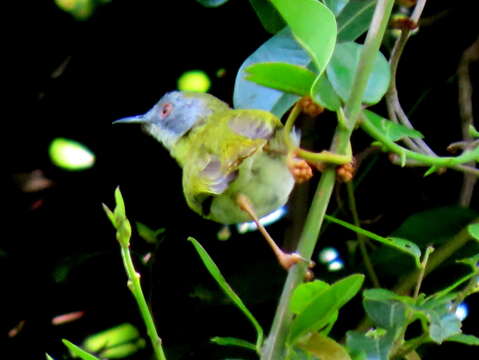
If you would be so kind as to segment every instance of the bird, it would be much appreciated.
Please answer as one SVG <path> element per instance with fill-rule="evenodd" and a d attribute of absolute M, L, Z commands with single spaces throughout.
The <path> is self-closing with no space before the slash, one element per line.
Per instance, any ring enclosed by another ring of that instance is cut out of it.
<path fill-rule="evenodd" d="M 296 182 L 301 182 L 312 176 L 311 167 L 303 160 L 297 159 L 291 160 L 289 144 L 299 144 L 299 136 L 296 131 L 286 134 L 282 123 L 276 116 L 267 111 L 255 109 L 232 109 L 227 103 L 208 93 L 182 91 L 172 91 L 163 95 L 159 101 L 146 113 L 116 120 L 113 124 L 139 123 L 145 132 L 153 137 L 166 148 L 182 169 L 182 186 L 187 205 L 204 218 L 226 225 L 250 221 L 254 221 L 272 249 L 281 265 L 287 269 L 302 259 L 300 255 L 295 253 L 286 253 L 277 245 L 258 219 L 285 205 Z M 288 142 L 286 135 L 291 137 Z"/>

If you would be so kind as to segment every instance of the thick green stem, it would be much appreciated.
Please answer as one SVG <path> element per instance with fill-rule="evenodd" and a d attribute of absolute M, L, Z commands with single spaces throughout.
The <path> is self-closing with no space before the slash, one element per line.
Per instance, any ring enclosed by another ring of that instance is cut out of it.
<path fill-rule="evenodd" d="M 128 286 L 132 293 L 138 305 L 141 315 L 146 326 L 147 332 L 153 347 L 155 354 L 157 360 L 167 360 L 162 347 L 162 343 L 155 326 L 154 321 L 142 290 L 140 280 L 140 274 L 136 272 L 133 263 L 129 249 L 127 246 L 121 246 L 121 252 L 124 266 L 128 276 Z"/>
<path fill-rule="evenodd" d="M 337 154 L 347 155 L 350 148 L 350 137 L 359 117 L 361 110 L 361 102 L 373 64 L 376 58 L 390 15 L 395 0 L 378 0 L 360 60 L 353 84 L 351 95 L 345 106 L 345 119 L 340 119 L 335 133 L 331 150 Z M 289 310 L 289 302 L 292 291 L 303 280 L 306 270 L 306 264 L 298 264 L 289 271 L 279 302 L 271 330 L 262 353 L 261 360 L 275 360 L 284 359 L 286 347 L 287 333 L 292 320 L 292 314 Z M 315 247 L 326 209 L 327 209 L 335 182 L 336 173 L 334 168 L 328 168 L 323 173 L 314 197 L 298 246 L 298 251 L 306 260 L 310 258 Z"/>

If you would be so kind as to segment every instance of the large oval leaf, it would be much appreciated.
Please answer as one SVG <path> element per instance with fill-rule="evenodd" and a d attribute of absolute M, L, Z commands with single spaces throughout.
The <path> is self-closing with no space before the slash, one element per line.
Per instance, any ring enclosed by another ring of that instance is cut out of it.
<path fill-rule="evenodd" d="M 330 81 L 337 94 L 346 102 L 349 97 L 354 79 L 359 62 L 363 46 L 353 42 L 338 43 L 332 58 L 327 68 L 327 74 Z M 390 68 L 388 62 L 382 54 L 379 52 L 365 90 L 362 101 L 367 104 L 374 104 L 380 101 L 388 89 L 390 80 Z"/>
<path fill-rule="evenodd" d="M 289 28 L 285 28 L 267 41 L 262 45 L 251 55 L 246 60 L 241 66 L 238 72 L 235 83 L 233 101 L 235 108 L 261 109 L 271 112 L 280 118 L 291 106 L 298 98 L 298 96 L 284 93 L 278 90 L 265 87 L 249 81 L 245 79 L 246 73 L 246 68 L 253 64 L 267 62 L 283 62 L 306 67 L 310 64 L 311 60 L 309 56 L 299 44 L 294 39 Z"/>
<path fill-rule="evenodd" d="M 319 75 L 323 72 L 331 57 L 335 46 L 337 31 L 336 21 L 333 13 L 324 5 L 316 0 L 270 0 L 274 5 L 290 28 L 295 38 L 310 55 L 317 69 Z"/>

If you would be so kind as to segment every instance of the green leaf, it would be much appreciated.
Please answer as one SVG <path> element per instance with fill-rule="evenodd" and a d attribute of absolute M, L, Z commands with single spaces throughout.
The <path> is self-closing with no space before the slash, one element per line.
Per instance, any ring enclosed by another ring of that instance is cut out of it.
<path fill-rule="evenodd" d="M 475 240 L 479 241 L 479 223 L 475 223 L 477 224 L 472 224 L 467 227 L 467 229 L 469 233 Z"/>
<path fill-rule="evenodd" d="M 49 360 L 56 360 L 47 353 L 44 355 L 46 355 L 46 359 Z"/>
<path fill-rule="evenodd" d="M 325 215 L 325 219 L 332 222 L 336 223 L 344 227 L 356 232 L 369 238 L 376 241 L 400 251 L 413 257 L 417 268 L 419 268 L 420 264 L 421 252 L 418 246 L 414 243 L 408 240 L 396 237 L 390 237 L 386 238 L 351 224 L 344 221 L 328 215 Z"/>
<path fill-rule="evenodd" d="M 313 333 L 305 339 L 301 339 L 297 346 L 308 353 L 313 355 L 322 360 L 351 360 L 349 355 L 345 348 L 334 340 L 326 336 L 317 333 Z"/>
<path fill-rule="evenodd" d="M 377 330 L 375 331 L 371 331 L 365 334 L 355 331 L 348 331 L 346 337 L 346 344 L 349 350 L 358 353 L 365 355 L 361 359 L 370 360 L 389 360 L 389 355 L 393 344 L 395 340 L 395 334 L 390 331 L 381 331 Z"/>
<path fill-rule="evenodd" d="M 118 219 L 119 218 L 126 218 L 126 214 L 124 201 L 119 186 L 117 186 L 114 192 L 114 195 L 116 206 L 114 210 L 115 217 Z"/>
<path fill-rule="evenodd" d="M 259 109 L 269 111 L 281 118 L 298 98 L 298 96 L 290 94 L 286 94 L 278 90 L 265 87 L 249 81 L 245 79 L 246 74 L 245 70 L 251 65 L 258 63 L 269 62 L 282 62 L 300 66 L 306 67 L 311 63 L 311 59 L 304 50 L 294 39 L 289 28 L 285 28 L 272 37 L 262 45 L 252 54 L 247 58 L 241 66 L 236 77 L 233 98 L 234 107 L 240 109 Z"/>
<path fill-rule="evenodd" d="M 197 2 L 206 7 L 214 8 L 215 7 L 219 7 L 229 1 L 227 0 L 196 0 Z"/>
<path fill-rule="evenodd" d="M 338 43 L 326 71 L 330 81 L 337 94 L 346 102 L 349 97 L 353 83 L 355 74 L 357 70 L 363 46 L 353 42 L 347 42 L 343 43 Z M 389 63 L 379 51 L 377 56 L 361 102 L 368 104 L 374 104 L 380 101 L 388 89 L 390 80 L 390 70 Z"/>
<path fill-rule="evenodd" d="M 246 75 L 246 80 L 252 81 L 258 84 L 300 96 L 309 95 L 311 88 L 316 76 L 313 72 L 303 67 L 286 63 L 273 62 L 275 63 L 259 63 L 251 65 L 245 69 Z"/>
<path fill-rule="evenodd" d="M 364 299 L 376 301 L 398 301 L 402 302 L 406 304 L 412 305 L 416 302 L 414 299 L 408 296 L 399 295 L 387 289 L 378 288 L 376 289 L 370 289 L 364 290 L 363 295 Z"/>
<path fill-rule="evenodd" d="M 255 351 L 257 350 L 256 346 L 250 342 L 247 341 L 242 339 L 231 337 L 214 337 L 210 339 L 210 341 L 216 344 L 223 346 L 235 346 L 244 348 Z"/>
<path fill-rule="evenodd" d="M 475 346 L 479 346 L 479 338 L 475 336 L 471 335 L 462 334 L 458 334 L 447 338 L 446 341 L 458 342 L 463 344 Z"/>
<path fill-rule="evenodd" d="M 338 111 L 341 105 L 341 100 L 333 88 L 330 82 L 325 73 L 324 72 L 321 76 L 317 77 L 312 86 L 311 91 L 311 96 L 315 102 L 326 108 L 331 111 Z"/>
<path fill-rule="evenodd" d="M 67 347 L 73 356 L 74 357 L 78 357 L 84 360 L 98 360 L 100 359 L 96 357 L 82 349 L 76 345 L 65 339 L 62 339 L 63 344 Z"/>
<path fill-rule="evenodd" d="M 264 333 L 262 328 L 256 319 L 248 309 L 241 299 L 234 291 L 227 282 L 221 273 L 219 269 L 207 252 L 197 240 L 189 236 L 188 240 L 192 243 L 204 264 L 207 269 L 212 276 L 216 281 L 221 288 L 225 293 L 232 301 L 243 313 L 250 321 L 255 328 L 257 333 L 257 339 L 256 346 L 258 350 L 261 345 L 263 341 Z"/>
<path fill-rule="evenodd" d="M 349 1 L 347 5 L 343 8 L 337 17 L 338 33 L 338 42 L 354 41 L 366 31 L 369 27 L 374 11 L 376 0 L 364 0 L 358 1 Z"/>
<path fill-rule="evenodd" d="M 289 307 L 291 312 L 298 314 L 304 310 L 311 302 L 313 300 L 326 290 L 330 288 L 330 285 L 323 281 L 319 280 L 313 280 L 315 281 L 299 284 L 294 290 L 291 296 Z"/>
<path fill-rule="evenodd" d="M 334 14 L 325 6 L 316 0 L 270 0 L 274 5 L 290 28 L 295 38 L 308 53 L 311 57 L 319 75 L 323 72 L 332 56 L 335 45 L 337 33 L 337 28 Z"/>
<path fill-rule="evenodd" d="M 145 340 L 140 335 L 139 331 L 131 323 L 124 323 L 89 336 L 83 341 L 83 347 L 88 351 L 94 353 L 98 353 L 101 358 L 123 358 L 131 355 L 137 352 L 141 349 L 145 347 Z"/>
<path fill-rule="evenodd" d="M 384 118 L 377 114 L 371 111 L 367 110 L 363 110 L 363 113 L 377 129 L 379 131 L 385 136 L 394 142 L 406 137 L 413 138 L 423 138 L 423 135 L 418 131 L 414 129 L 409 128 L 403 125 Z"/>
<path fill-rule="evenodd" d="M 376 300 L 372 300 L 365 298 L 363 301 L 363 306 L 368 316 L 373 322 L 377 326 L 388 330 L 395 331 L 402 328 L 407 325 L 407 321 L 406 312 L 407 308 L 406 304 L 395 300 L 384 300 L 380 301 Z"/>
<path fill-rule="evenodd" d="M 274 34 L 283 29 L 286 25 L 284 21 L 278 12 L 269 0 L 249 0 L 261 23 L 267 32 Z"/>
<path fill-rule="evenodd" d="M 323 0 L 324 3 L 334 14 L 336 16 L 342 11 L 344 7 L 348 4 L 349 0 Z"/>
<path fill-rule="evenodd" d="M 354 296 L 360 289 L 364 280 L 364 275 L 360 274 L 353 274 L 332 284 L 329 289 L 322 292 L 304 308 L 304 310 L 296 316 L 291 324 L 290 331 L 288 335 L 288 341 L 291 345 L 300 337 L 306 333 L 316 331 L 322 328 L 328 324 L 335 313 L 338 310 Z"/>
<path fill-rule="evenodd" d="M 158 244 L 160 240 L 158 237 L 165 232 L 165 228 L 160 228 L 156 230 L 151 229 L 151 228 L 144 224 L 139 222 L 136 222 L 136 228 L 139 236 L 145 240 L 147 242 L 151 244 Z"/>

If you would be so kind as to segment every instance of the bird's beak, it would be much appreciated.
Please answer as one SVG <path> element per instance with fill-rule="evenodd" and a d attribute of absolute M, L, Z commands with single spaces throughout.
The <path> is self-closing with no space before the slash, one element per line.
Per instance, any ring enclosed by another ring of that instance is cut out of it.
<path fill-rule="evenodd" d="M 143 115 L 138 115 L 136 116 L 126 117 L 113 121 L 113 124 L 128 123 L 144 123 L 145 121 L 145 119 Z"/>

